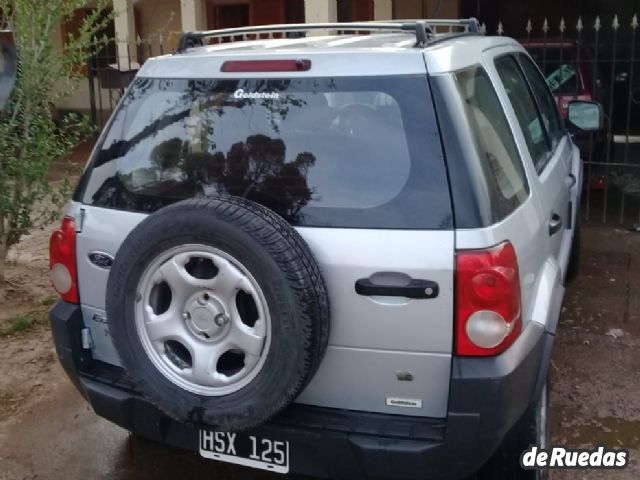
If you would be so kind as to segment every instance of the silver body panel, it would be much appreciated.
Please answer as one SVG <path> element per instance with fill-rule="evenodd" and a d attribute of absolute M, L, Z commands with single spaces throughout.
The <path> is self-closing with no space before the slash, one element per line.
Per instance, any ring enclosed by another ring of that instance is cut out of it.
<path fill-rule="evenodd" d="M 112 343 L 109 331 L 109 327 L 106 321 L 107 320 L 104 308 L 97 308 L 86 305 L 82 305 L 82 313 L 85 325 L 90 331 L 92 342 L 92 356 L 96 359 L 117 366 L 121 366 L 121 361 L 117 352 Z"/>
<path fill-rule="evenodd" d="M 331 331 L 328 349 L 318 372 L 299 399 L 302 403 L 348 409 L 439 417 L 444 416 L 449 385 L 452 343 L 454 235 L 452 231 L 417 231 L 305 228 L 298 228 L 299 232 L 310 246 L 320 265 L 327 284 L 331 306 Z M 78 270 L 85 323 L 91 330 L 94 341 L 94 357 L 118 365 L 118 355 L 110 341 L 107 324 L 101 321 L 96 322 L 95 316 L 104 316 L 105 299 L 109 270 L 95 266 L 89 260 L 90 252 L 101 251 L 114 257 L 129 232 L 147 215 L 87 206 L 83 206 L 84 216 L 82 230 L 77 237 Z M 400 272 L 415 278 L 423 278 L 435 281 L 440 285 L 440 293 L 437 299 L 419 300 L 360 296 L 355 291 L 355 281 L 379 272 Z M 387 397 L 422 399 L 422 409 L 410 409 L 384 404 Z M 410 372 L 414 378 L 413 382 L 399 381 L 396 372 Z"/>

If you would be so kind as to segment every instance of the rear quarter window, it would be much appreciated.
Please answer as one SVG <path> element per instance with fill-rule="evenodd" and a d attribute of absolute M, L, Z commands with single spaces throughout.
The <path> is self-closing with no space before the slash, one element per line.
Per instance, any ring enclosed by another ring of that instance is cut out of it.
<path fill-rule="evenodd" d="M 397 76 L 393 77 L 254 80 L 189 80 L 137 79 L 128 92 L 77 192 L 78 199 L 86 204 L 133 211 L 150 212 L 179 200 L 218 193 L 226 193 L 251 199 L 274 210 L 294 225 L 335 227 L 433 229 L 452 228 L 452 216 L 442 151 L 426 76 Z"/>
<path fill-rule="evenodd" d="M 523 165 L 512 131 L 495 90 L 488 75 L 482 67 L 478 66 L 455 73 L 455 77 L 458 93 L 460 95 L 471 135 L 485 179 L 494 222 L 501 220 L 511 213 L 528 198 L 529 188 Z"/>

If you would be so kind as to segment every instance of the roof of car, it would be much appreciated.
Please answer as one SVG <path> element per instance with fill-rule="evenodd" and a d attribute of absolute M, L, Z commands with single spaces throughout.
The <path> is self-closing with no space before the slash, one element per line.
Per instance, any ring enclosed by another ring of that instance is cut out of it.
<path fill-rule="evenodd" d="M 519 45 L 516 41 L 506 37 L 495 37 L 480 35 L 443 35 L 434 37 L 427 46 L 417 48 L 415 35 L 408 33 L 380 33 L 364 35 L 350 34 L 319 36 L 311 36 L 300 38 L 275 38 L 228 42 L 189 48 L 180 53 L 153 58 L 145 63 L 139 73 L 141 77 L 189 78 L 212 77 L 212 72 L 216 72 L 216 77 L 235 77 L 248 75 L 220 74 L 220 66 L 227 60 L 247 60 L 275 58 L 303 58 L 312 60 L 313 67 L 307 76 L 352 76 L 425 73 L 425 57 L 447 56 L 449 61 L 435 63 L 443 65 L 451 64 L 451 59 L 456 59 L 455 64 L 466 63 L 478 63 L 482 53 L 485 49 L 501 45 Z M 280 75 L 269 71 L 269 75 L 251 75 L 256 76 L 282 77 L 291 76 L 291 71 Z M 389 63 L 389 55 L 393 55 L 393 64 Z"/>

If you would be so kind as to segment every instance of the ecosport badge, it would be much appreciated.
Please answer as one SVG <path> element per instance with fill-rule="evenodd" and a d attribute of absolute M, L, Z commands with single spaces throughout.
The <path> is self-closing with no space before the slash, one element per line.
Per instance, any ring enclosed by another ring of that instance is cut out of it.
<path fill-rule="evenodd" d="M 411 399 L 392 397 L 386 397 L 386 405 L 388 406 L 410 408 L 422 408 L 422 399 Z"/>

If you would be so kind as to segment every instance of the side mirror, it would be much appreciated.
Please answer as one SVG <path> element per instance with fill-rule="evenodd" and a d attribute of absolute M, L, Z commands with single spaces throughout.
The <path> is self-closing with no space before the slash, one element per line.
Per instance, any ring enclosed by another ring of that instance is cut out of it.
<path fill-rule="evenodd" d="M 573 127 L 573 131 L 584 132 L 596 132 L 603 129 L 604 119 L 603 109 L 599 103 L 590 101 L 575 100 L 568 103 L 567 120 L 569 128 Z"/>

